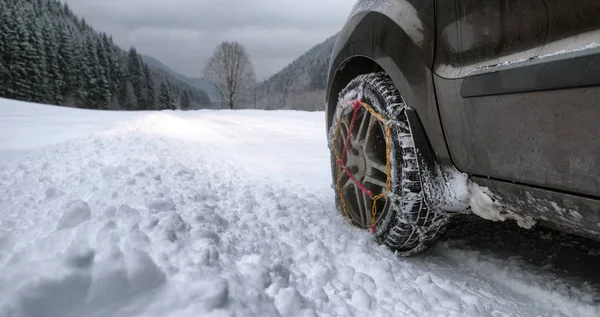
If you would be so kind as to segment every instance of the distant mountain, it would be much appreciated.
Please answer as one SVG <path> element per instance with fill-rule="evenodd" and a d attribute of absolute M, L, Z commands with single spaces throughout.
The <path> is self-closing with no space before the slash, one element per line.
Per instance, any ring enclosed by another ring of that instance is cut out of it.
<path fill-rule="evenodd" d="M 20 100 L 84 108 L 123 110 L 153 110 L 171 108 L 178 108 L 182 103 L 189 107 L 198 108 L 210 103 L 208 96 L 204 91 L 194 88 L 185 81 L 163 70 L 145 63 L 133 47 L 127 52 L 116 46 L 109 35 L 96 31 L 83 19 L 75 15 L 68 6 L 57 0 L 34 0 L 4 1 L 0 0 L 0 96 Z"/>
<path fill-rule="evenodd" d="M 325 91 L 327 83 L 327 73 L 331 54 L 337 35 L 334 35 L 323 42 L 315 46 L 298 58 L 285 68 L 262 83 L 259 88 L 260 93 L 259 102 L 265 109 L 288 109 L 313 111 L 318 110 L 324 110 L 325 98 Z"/>
<path fill-rule="evenodd" d="M 327 73 L 331 54 L 337 34 L 310 49 L 283 69 L 260 84 L 257 89 L 258 99 L 256 103 L 259 108 L 271 110 L 282 109 L 315 111 L 324 110 L 325 96 L 325 90 L 327 83 Z M 207 92 L 213 103 L 217 103 L 220 99 L 214 86 L 202 78 L 190 78 L 176 72 L 151 56 L 143 56 L 145 62 L 154 67 L 162 70 L 196 88 Z M 254 103 L 248 102 L 241 108 L 254 108 Z"/>
<path fill-rule="evenodd" d="M 187 77 L 184 76 L 172 70 L 167 66 L 155 58 L 151 56 L 147 55 L 142 55 L 142 59 L 143 59 L 145 63 L 154 68 L 160 70 L 181 81 L 187 81 Z"/>
<path fill-rule="evenodd" d="M 195 88 L 206 92 L 210 98 L 213 103 L 221 100 L 214 86 L 210 83 L 202 78 L 190 77 L 185 76 L 173 70 L 155 58 L 148 55 L 144 55 L 143 58 L 146 63 L 169 74 L 171 76 L 178 79 Z"/>
<path fill-rule="evenodd" d="M 216 89 L 211 83 L 206 80 L 202 78 L 192 77 L 188 77 L 187 79 L 187 83 L 198 89 L 201 89 L 207 93 L 212 101 L 215 102 L 219 102 L 221 98 L 220 97 Z"/>

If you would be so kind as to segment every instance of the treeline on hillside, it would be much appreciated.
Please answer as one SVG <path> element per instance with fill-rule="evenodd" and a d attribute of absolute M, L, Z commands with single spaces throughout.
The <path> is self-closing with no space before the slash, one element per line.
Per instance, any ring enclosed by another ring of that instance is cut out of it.
<path fill-rule="evenodd" d="M 74 15 L 67 5 L 55 0 L 0 0 L 0 97 L 16 99 L 27 101 L 94 109 L 133 110 L 187 109 L 211 103 L 206 93 L 181 82 L 158 70 L 151 69 L 133 47 L 127 53 L 115 45 L 111 37 L 106 34 L 94 31 L 85 21 Z"/>
<path fill-rule="evenodd" d="M 324 110 L 325 100 L 325 91 L 327 84 L 328 70 L 330 58 L 337 35 L 335 35 L 312 48 L 276 74 L 272 76 L 260 85 L 260 90 L 259 104 L 264 106 L 267 109 L 282 109 L 305 110 L 309 111 Z"/>

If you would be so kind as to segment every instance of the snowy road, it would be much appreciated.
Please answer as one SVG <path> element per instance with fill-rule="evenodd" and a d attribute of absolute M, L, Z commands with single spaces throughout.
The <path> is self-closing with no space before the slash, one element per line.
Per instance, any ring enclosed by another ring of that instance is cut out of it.
<path fill-rule="evenodd" d="M 334 209 L 322 113 L 245 111 L 133 113 L 95 112 L 0 101 L 0 259 L 0 316 L 68 317 L 73 316 L 502 316 L 600 316 L 599 284 L 562 276 L 554 266 L 534 266 L 529 259 L 500 255 L 490 245 L 508 243 L 528 245 L 530 237 L 512 229 L 501 229 L 483 241 L 491 241 L 509 230 L 504 240 L 489 244 L 484 251 L 475 251 L 467 233 L 455 230 L 426 255 L 402 260 L 374 242 L 369 234 L 350 227 Z M 568 239 L 549 232 L 541 241 L 563 241 Z M 586 251 L 587 261 L 598 261 L 599 255 L 593 248 Z"/>

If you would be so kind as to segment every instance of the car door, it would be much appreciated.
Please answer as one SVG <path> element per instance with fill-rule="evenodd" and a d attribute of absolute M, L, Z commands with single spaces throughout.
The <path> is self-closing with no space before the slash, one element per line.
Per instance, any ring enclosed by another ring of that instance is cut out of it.
<path fill-rule="evenodd" d="M 439 109 L 444 132 L 453 163 L 461 170 L 475 175 L 600 197 L 600 17 L 600 0 L 459 0 L 453 1 L 437 0 L 436 5 L 436 53 L 433 69 Z"/>

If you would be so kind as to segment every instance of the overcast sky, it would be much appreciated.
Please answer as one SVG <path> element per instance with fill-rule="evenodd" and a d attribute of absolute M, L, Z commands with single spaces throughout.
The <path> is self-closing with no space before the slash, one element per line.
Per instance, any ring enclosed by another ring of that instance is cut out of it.
<path fill-rule="evenodd" d="M 176 71 L 188 76 L 200 77 L 205 63 L 216 46 L 223 40 L 236 40 L 245 45 L 254 63 L 258 78 L 262 80 L 278 71 L 309 49 L 337 32 L 342 26 L 356 0 L 65 0 L 78 16 L 82 16 L 96 29 L 112 35 L 116 43 L 126 49 L 133 44 L 140 53 L 153 56 Z"/>

